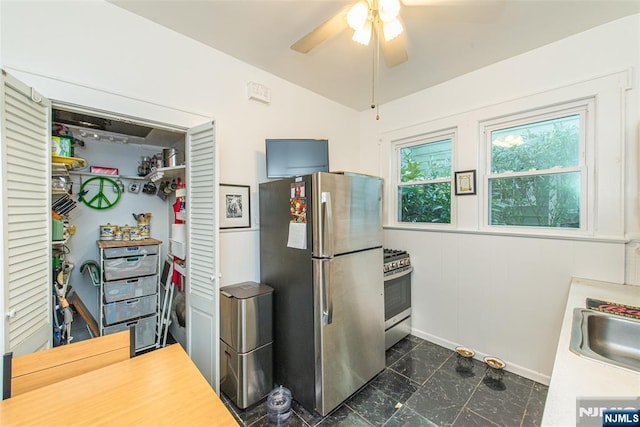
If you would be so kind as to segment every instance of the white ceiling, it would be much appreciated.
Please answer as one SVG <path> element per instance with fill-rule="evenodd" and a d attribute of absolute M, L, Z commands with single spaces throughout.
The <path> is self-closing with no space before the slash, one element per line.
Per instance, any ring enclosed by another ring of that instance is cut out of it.
<path fill-rule="evenodd" d="M 358 111 L 368 109 L 372 103 L 373 46 L 365 47 L 351 41 L 351 30 L 344 31 L 305 54 L 292 51 L 289 46 L 353 1 L 329 0 L 205 0 L 109 0 L 114 4 L 201 42 L 236 58 Z M 400 13 L 406 29 L 406 39 L 409 61 L 389 69 L 381 58 L 377 102 L 382 104 L 507 58 L 616 19 L 640 12 L 640 0 L 405 0 Z"/>

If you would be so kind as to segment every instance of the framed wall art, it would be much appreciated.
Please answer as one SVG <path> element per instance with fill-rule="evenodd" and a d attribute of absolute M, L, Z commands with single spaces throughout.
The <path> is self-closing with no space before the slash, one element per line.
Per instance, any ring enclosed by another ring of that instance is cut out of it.
<path fill-rule="evenodd" d="M 472 195 L 476 194 L 476 170 L 467 170 L 465 171 L 455 172 L 455 195 Z"/>
<path fill-rule="evenodd" d="M 221 229 L 238 228 L 248 228 L 251 226 L 250 217 L 250 186 L 246 185 L 220 184 L 219 195 L 219 224 Z"/>

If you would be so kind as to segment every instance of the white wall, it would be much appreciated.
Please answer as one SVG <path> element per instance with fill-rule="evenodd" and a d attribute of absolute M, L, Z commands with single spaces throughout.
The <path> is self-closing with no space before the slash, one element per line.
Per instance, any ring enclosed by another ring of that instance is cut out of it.
<path fill-rule="evenodd" d="M 257 197 L 257 184 L 265 179 L 263 140 L 268 137 L 327 137 L 330 141 L 332 169 L 345 169 L 386 176 L 388 156 L 385 137 L 398 130 L 512 100 L 634 67 L 633 90 L 626 95 L 628 110 L 624 139 L 626 154 L 621 173 L 626 203 L 615 200 L 616 206 L 625 206 L 619 217 L 626 219 L 625 235 L 638 237 L 637 135 L 638 113 L 637 68 L 639 64 L 638 17 L 626 18 L 483 69 L 380 107 L 381 119 L 376 121 L 371 110 L 359 114 L 104 2 L 0 2 L 0 65 L 50 98 L 187 127 L 214 117 L 217 122 L 221 182 L 252 185 L 252 229 L 220 233 L 222 285 L 259 279 Z M 409 249 L 414 263 L 414 332 L 450 346 L 461 344 L 504 359 L 512 369 L 543 381 L 550 374 L 561 314 L 572 274 L 620 282 L 624 276 L 624 246 L 617 242 L 565 240 L 475 234 L 469 222 L 464 233 L 452 233 L 386 229 L 385 246 Z M 269 106 L 245 99 L 246 81 L 257 81 L 272 89 L 272 102 Z M 465 201 L 456 213 L 472 222 L 480 213 L 468 214 L 474 203 Z M 474 157 L 463 156 L 456 170 L 477 168 Z M 477 139 L 464 140 L 461 150 L 475 146 Z"/>
<path fill-rule="evenodd" d="M 221 183 L 251 185 L 252 226 L 250 230 L 221 232 L 220 243 L 222 286 L 240 281 L 259 280 L 258 239 L 258 184 L 266 179 L 264 159 L 264 139 L 274 137 L 327 137 L 330 142 L 330 162 L 333 169 L 358 170 L 358 129 L 356 112 L 289 83 L 105 2 L 30 1 L 26 2 L 1 2 L 0 66 L 49 98 L 185 127 L 192 126 L 215 118 L 219 148 L 219 174 Z M 272 101 L 270 106 L 246 99 L 246 84 L 249 80 L 262 83 L 271 89 Z"/>
<path fill-rule="evenodd" d="M 623 283 L 625 275 L 625 238 L 637 238 L 640 228 L 638 202 L 638 118 L 639 16 L 631 16 L 482 69 L 382 106 L 380 121 L 375 121 L 371 112 L 363 112 L 360 118 L 362 151 L 377 148 L 378 158 L 368 158 L 365 166 L 370 173 L 388 176 L 391 142 L 394 138 L 450 126 L 458 126 L 458 140 L 454 155 L 454 170 L 478 169 L 478 186 L 482 191 L 480 120 L 586 96 L 596 96 L 594 208 L 589 213 L 592 228 L 581 239 L 540 238 L 492 233 L 482 226 L 482 194 L 455 198 L 452 212 L 456 225 L 448 230 L 430 231 L 393 226 L 393 208 L 386 205 L 388 226 L 385 231 L 385 246 L 409 250 L 415 268 L 413 279 L 413 327 L 416 334 L 451 347 L 462 345 L 475 349 L 478 354 L 496 356 L 506 361 L 509 369 L 546 383 L 551 371 L 571 276 L 578 276 Z"/>

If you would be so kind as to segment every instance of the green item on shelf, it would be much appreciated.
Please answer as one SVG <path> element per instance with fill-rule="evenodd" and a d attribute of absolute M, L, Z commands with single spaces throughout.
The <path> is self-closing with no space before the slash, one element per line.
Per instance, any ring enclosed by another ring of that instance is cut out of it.
<path fill-rule="evenodd" d="M 58 241 L 63 240 L 64 236 L 64 223 L 62 220 L 52 219 L 52 240 L 54 241 Z"/>
<path fill-rule="evenodd" d="M 52 154 L 61 157 L 73 157 L 72 137 L 56 136 L 51 136 L 52 144 Z"/>

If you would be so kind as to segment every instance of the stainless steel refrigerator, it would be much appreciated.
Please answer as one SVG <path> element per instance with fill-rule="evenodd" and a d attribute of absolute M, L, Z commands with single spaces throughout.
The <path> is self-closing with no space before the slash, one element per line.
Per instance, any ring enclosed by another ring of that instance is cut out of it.
<path fill-rule="evenodd" d="M 346 173 L 315 173 L 310 175 L 262 183 L 259 189 L 260 213 L 260 254 L 261 282 L 273 287 L 274 355 L 274 382 L 291 389 L 292 397 L 306 409 L 326 415 L 385 368 L 383 261 L 382 240 L 382 180 L 376 177 Z"/>

